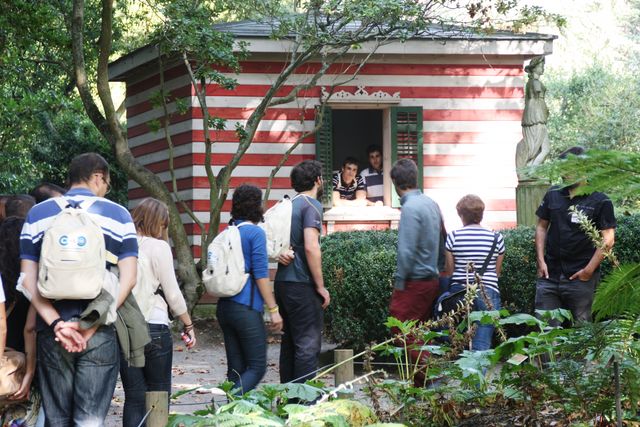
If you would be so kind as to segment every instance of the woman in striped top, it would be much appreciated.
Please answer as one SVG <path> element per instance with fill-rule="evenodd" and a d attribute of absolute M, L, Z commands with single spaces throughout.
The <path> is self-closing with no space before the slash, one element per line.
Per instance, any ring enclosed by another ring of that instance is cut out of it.
<path fill-rule="evenodd" d="M 468 283 L 473 285 L 474 281 L 473 270 L 468 273 L 468 265 L 472 262 L 476 271 L 481 269 L 491 250 L 495 239 L 497 239 L 496 245 L 482 278 L 485 293 L 491 305 L 489 308 L 483 298 L 481 289 L 473 305 L 473 311 L 492 310 L 500 309 L 500 296 L 498 284 L 498 278 L 501 272 L 505 249 L 503 236 L 481 226 L 485 206 L 482 200 L 476 195 L 465 195 L 456 205 L 457 212 L 463 223 L 463 227 L 448 234 L 445 245 L 447 261 L 447 265 L 453 267 L 451 281 L 450 292 L 454 293 L 464 289 Z M 494 327 L 490 325 L 477 325 L 477 329 L 472 342 L 472 350 L 485 350 L 491 347 Z"/>

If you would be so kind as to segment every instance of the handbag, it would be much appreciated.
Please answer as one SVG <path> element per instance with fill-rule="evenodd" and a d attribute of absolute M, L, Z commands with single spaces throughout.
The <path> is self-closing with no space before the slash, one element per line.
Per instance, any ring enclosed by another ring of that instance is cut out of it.
<path fill-rule="evenodd" d="M 6 348 L 0 362 L 0 406 L 3 404 L 5 399 L 19 390 L 23 380 L 26 370 L 26 361 L 24 353 L 16 351 L 10 348 Z"/>
<path fill-rule="evenodd" d="M 0 358 L 0 407 L 4 406 L 8 403 L 7 398 L 19 390 L 26 372 L 26 358 L 24 353 L 6 347 L 4 353 Z M 8 318 L 15 306 L 14 300 L 5 317 Z"/>
<path fill-rule="evenodd" d="M 440 318 L 444 314 L 455 310 L 459 303 L 459 302 L 463 300 L 466 294 L 466 287 L 459 291 L 452 293 L 448 290 L 440 295 L 440 296 L 436 302 L 434 310 L 434 318 Z M 492 245 L 488 254 L 480 270 L 478 270 L 478 275 L 482 277 L 484 274 L 494 253 L 497 246 L 498 234 L 494 232 L 494 237 Z"/>

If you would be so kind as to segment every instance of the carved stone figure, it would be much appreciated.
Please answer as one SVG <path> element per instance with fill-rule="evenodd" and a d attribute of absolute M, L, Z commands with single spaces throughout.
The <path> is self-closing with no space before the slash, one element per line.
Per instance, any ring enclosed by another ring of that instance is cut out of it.
<path fill-rule="evenodd" d="M 541 164 L 550 152 L 550 145 L 547 128 L 547 122 L 549 113 L 545 100 L 546 88 L 540 80 L 540 76 L 544 73 L 545 57 L 539 56 L 532 59 L 525 69 L 528 75 L 528 80 L 525 87 L 525 106 L 521 124 L 523 132 L 523 139 L 517 144 L 516 153 L 516 166 L 518 169 L 528 166 L 533 166 Z"/>

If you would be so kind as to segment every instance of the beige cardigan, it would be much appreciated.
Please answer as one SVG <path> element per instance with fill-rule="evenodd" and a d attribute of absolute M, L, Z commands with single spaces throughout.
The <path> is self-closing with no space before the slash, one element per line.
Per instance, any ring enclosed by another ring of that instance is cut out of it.
<path fill-rule="evenodd" d="M 166 241 L 146 236 L 138 236 L 139 244 L 139 251 L 143 253 L 151 262 L 155 278 L 164 294 L 165 299 L 158 295 L 154 295 L 154 306 L 148 323 L 169 325 L 169 318 L 167 312 L 167 304 L 174 317 L 179 316 L 187 312 L 187 306 L 176 279 L 173 261 L 173 256 L 169 245 Z"/>

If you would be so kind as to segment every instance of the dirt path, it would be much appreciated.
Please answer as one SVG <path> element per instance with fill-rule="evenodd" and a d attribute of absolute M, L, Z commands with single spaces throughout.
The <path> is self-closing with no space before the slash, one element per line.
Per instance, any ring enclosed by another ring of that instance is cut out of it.
<path fill-rule="evenodd" d="M 197 347 L 191 350 L 185 348 L 178 334 L 174 334 L 173 370 L 172 379 L 172 393 L 182 390 L 203 386 L 216 386 L 225 380 L 226 374 L 226 358 L 221 331 L 216 321 L 212 320 L 199 320 L 195 323 L 197 338 Z M 170 411 L 182 413 L 191 413 L 198 409 L 202 409 L 211 402 L 212 394 L 203 392 L 193 392 L 181 396 L 173 402 Z M 121 426 L 124 393 L 119 379 L 106 423 L 107 427 Z M 267 372 L 261 383 L 279 383 L 278 367 L 279 349 L 279 343 L 270 343 L 268 347 L 268 357 Z"/>

